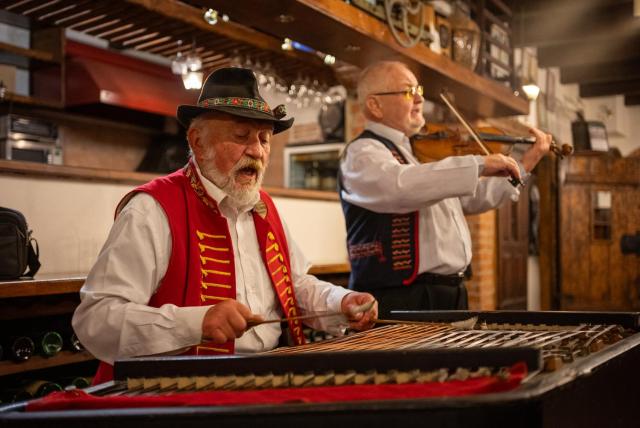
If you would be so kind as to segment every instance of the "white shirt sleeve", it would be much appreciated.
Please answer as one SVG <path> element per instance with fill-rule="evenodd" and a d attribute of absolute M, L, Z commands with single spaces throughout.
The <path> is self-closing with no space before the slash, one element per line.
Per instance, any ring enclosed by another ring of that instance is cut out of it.
<path fill-rule="evenodd" d="M 105 244 L 99 255 L 80 292 L 81 302 L 74 314 L 72 322 L 74 330 L 85 347 L 98 359 L 110 363 L 119 358 L 172 352 L 200 343 L 202 334 L 202 321 L 209 306 L 181 307 L 168 303 L 159 308 L 149 307 L 148 303 L 166 272 L 171 252 L 171 234 L 165 213 L 156 200 L 147 194 L 141 193 L 131 199 L 116 219 Z"/>
<path fill-rule="evenodd" d="M 440 161 L 421 164 L 400 164 L 383 144 L 376 140 L 364 138 L 349 144 L 345 157 L 341 164 L 342 180 L 344 188 L 341 195 L 346 201 L 375 212 L 384 213 L 409 213 L 447 198 L 475 195 L 478 183 L 479 169 L 480 165 L 474 155 L 450 157 Z"/>
<path fill-rule="evenodd" d="M 520 190 L 510 183 L 508 177 L 482 177 L 479 181 L 478 186 L 474 195 L 459 198 L 465 214 L 472 214 L 481 213 L 489 210 L 498 207 L 508 200 L 515 202 L 519 201 Z M 530 174 L 525 171 L 522 165 L 518 162 L 523 184 L 529 179 Z"/>
<path fill-rule="evenodd" d="M 300 249 L 292 238 L 285 223 L 283 223 L 287 239 L 292 272 L 292 279 L 297 301 L 303 314 L 311 311 L 318 313 L 323 312 L 336 313 L 341 311 L 341 303 L 343 298 L 352 291 L 319 279 L 307 273 L 311 265 L 307 260 Z M 348 325 L 342 317 L 327 317 L 304 321 L 308 325 L 317 330 L 326 331 L 334 335 L 341 334 Z"/>

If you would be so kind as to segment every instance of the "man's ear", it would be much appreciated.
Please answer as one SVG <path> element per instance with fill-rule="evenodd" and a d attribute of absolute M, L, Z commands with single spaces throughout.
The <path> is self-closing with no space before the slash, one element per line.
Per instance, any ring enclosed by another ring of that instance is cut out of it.
<path fill-rule="evenodd" d="M 202 151 L 202 142 L 200 129 L 196 126 L 189 128 L 187 132 L 187 139 L 189 146 L 194 154 L 194 155 L 199 156 Z"/>
<path fill-rule="evenodd" d="M 365 102 L 365 110 L 369 112 L 372 117 L 377 120 L 381 120 L 383 116 L 382 109 L 378 99 L 373 96 L 368 96 Z"/>

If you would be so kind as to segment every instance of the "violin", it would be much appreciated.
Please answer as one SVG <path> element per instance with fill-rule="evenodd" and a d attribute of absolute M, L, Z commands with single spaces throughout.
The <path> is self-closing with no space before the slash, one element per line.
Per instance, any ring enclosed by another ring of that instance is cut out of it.
<path fill-rule="evenodd" d="M 515 144 L 535 144 L 535 137 L 516 137 L 510 136 L 498 128 L 492 127 L 483 127 L 476 131 L 455 108 L 443 91 L 440 97 L 461 123 L 465 127 L 472 139 L 463 139 L 458 132 L 441 125 L 427 125 L 427 132 L 413 137 L 411 141 L 416 158 L 424 163 L 443 159 L 449 156 L 456 156 L 470 154 L 489 155 L 497 152 L 508 156 Z M 563 144 L 560 148 L 553 140 L 549 149 L 561 158 L 572 153 L 573 149 L 569 144 Z M 522 184 L 517 178 L 513 177 L 510 181 L 514 186 Z"/>
<path fill-rule="evenodd" d="M 477 155 L 486 155 L 481 146 L 477 145 L 473 140 L 463 137 L 459 131 L 442 124 L 435 124 L 427 123 L 421 133 L 414 135 L 410 140 L 417 159 L 423 163 L 441 160 L 450 156 Z M 511 154 L 515 144 L 526 144 L 531 145 L 535 143 L 535 137 L 521 137 L 508 135 L 499 127 L 477 127 L 477 133 L 490 153 L 499 153 L 507 156 Z M 553 140 L 550 148 L 560 159 L 574 152 L 572 146 L 565 144 L 559 147 Z"/>

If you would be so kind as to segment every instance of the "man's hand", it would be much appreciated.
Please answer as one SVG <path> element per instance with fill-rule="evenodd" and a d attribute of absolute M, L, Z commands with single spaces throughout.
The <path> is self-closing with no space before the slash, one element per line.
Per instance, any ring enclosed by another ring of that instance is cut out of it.
<path fill-rule="evenodd" d="M 510 176 L 520 181 L 521 179 L 520 169 L 516 161 L 511 157 L 500 154 L 492 154 L 484 157 L 484 167 L 481 175 L 489 177 L 494 176 L 503 176 L 505 177 Z"/>
<path fill-rule="evenodd" d="M 374 326 L 372 320 L 377 319 L 378 313 L 378 305 L 376 301 L 372 307 L 368 312 L 353 314 L 353 309 L 356 307 L 375 300 L 375 298 L 369 293 L 353 292 L 348 294 L 342 299 L 341 306 L 341 311 L 350 321 L 350 327 L 357 330 L 365 330 Z"/>
<path fill-rule="evenodd" d="M 242 336 L 246 329 L 248 320 L 262 320 L 262 317 L 253 314 L 248 307 L 237 301 L 229 299 L 221 302 L 213 306 L 206 312 L 202 325 L 202 336 L 203 340 L 212 341 L 217 344 L 222 344 L 230 340 L 234 340 Z"/>
<path fill-rule="evenodd" d="M 549 152 L 551 144 L 553 138 L 551 134 L 547 134 L 536 128 L 530 128 L 529 132 L 535 136 L 536 140 L 534 144 L 523 156 L 521 161 L 524 168 L 527 172 L 531 172 L 540 160 Z"/>

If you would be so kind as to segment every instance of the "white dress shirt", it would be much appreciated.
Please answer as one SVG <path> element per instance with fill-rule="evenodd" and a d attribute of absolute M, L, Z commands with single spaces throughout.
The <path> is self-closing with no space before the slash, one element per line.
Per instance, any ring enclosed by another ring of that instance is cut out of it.
<path fill-rule="evenodd" d="M 471 155 L 449 157 L 437 162 L 421 163 L 413 155 L 409 139 L 401 132 L 376 122 L 367 122 L 365 128 L 394 142 L 409 164 L 400 164 L 380 141 L 368 138 L 357 139 L 349 144 L 341 163 L 342 180 L 344 188 L 341 195 L 344 200 L 357 206 L 379 213 L 400 213 L 419 212 L 419 273 L 428 272 L 440 274 L 451 274 L 461 272 L 471 261 L 471 240 L 464 214 L 480 213 L 496 207 L 506 200 L 517 201 L 520 192 L 503 177 L 479 178 L 484 164 L 484 157 Z M 526 174 L 520 164 L 523 180 Z"/>
<path fill-rule="evenodd" d="M 119 358 L 169 353 L 201 343 L 203 318 L 210 306 L 180 307 L 169 303 L 156 308 L 147 305 L 165 275 L 171 255 L 172 241 L 167 218 L 159 203 L 147 193 L 139 193 L 129 201 L 118 216 L 102 249 L 80 292 L 81 302 L 74 314 L 72 325 L 82 344 L 98 359 L 110 363 Z M 235 209 L 225 193 L 201 175 L 200 170 L 196 170 L 207 192 L 218 204 L 221 212 L 227 220 L 234 251 L 237 300 L 249 307 L 253 313 L 271 319 L 282 317 L 282 312 L 261 257 L 251 210 L 254 204 Z M 301 312 L 340 312 L 342 298 L 350 291 L 307 274 L 309 264 L 284 225 L 289 249 L 294 289 Z M 235 342 L 236 353 L 257 352 L 271 349 L 276 346 L 281 332 L 279 322 L 257 326 L 249 330 Z M 312 327 L 338 334 L 346 326 L 337 318 L 320 318 L 309 323 Z"/>

